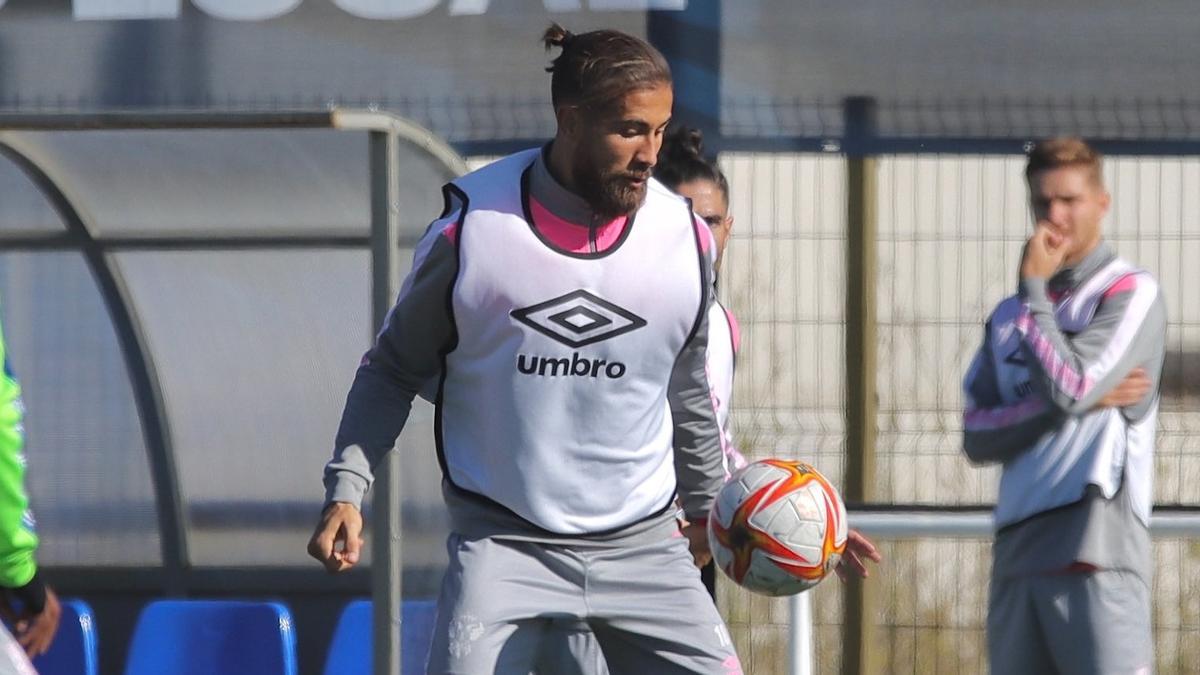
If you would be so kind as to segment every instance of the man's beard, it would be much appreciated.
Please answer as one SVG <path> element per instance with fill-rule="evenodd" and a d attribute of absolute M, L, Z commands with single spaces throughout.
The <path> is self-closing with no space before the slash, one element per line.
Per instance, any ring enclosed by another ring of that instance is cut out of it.
<path fill-rule="evenodd" d="M 610 219 L 631 214 L 639 208 L 645 198 L 649 172 L 635 176 L 644 181 L 636 188 L 629 182 L 630 172 L 604 172 L 598 168 L 585 157 L 578 157 L 574 169 L 574 180 L 581 197 L 585 200 L 597 215 Z"/>

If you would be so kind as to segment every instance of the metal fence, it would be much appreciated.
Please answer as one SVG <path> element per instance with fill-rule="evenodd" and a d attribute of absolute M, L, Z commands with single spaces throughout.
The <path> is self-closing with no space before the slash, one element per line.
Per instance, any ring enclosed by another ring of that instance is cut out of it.
<path fill-rule="evenodd" d="M 741 320 L 744 345 L 733 404 L 737 441 L 751 458 L 782 455 L 810 459 L 842 485 L 865 479 L 870 504 L 930 511 L 934 520 L 993 502 L 998 472 L 970 466 L 961 455 L 961 377 L 981 338 L 983 320 L 996 302 L 1014 291 L 1021 246 L 1031 227 L 1018 142 L 1009 138 L 1006 149 L 976 138 L 974 154 L 898 152 L 895 139 L 877 139 L 873 183 L 865 189 L 875 208 L 868 254 L 852 249 L 852 158 L 840 153 L 723 152 L 719 158 L 731 181 L 734 228 L 720 284 L 723 300 Z M 1200 224 L 1194 215 L 1200 164 L 1186 143 L 1163 155 L 1119 153 L 1159 149 L 1100 143 L 1111 151 L 1104 170 L 1115 203 L 1106 227 L 1107 238 L 1119 252 L 1156 275 L 1168 300 L 1169 324 L 1157 460 L 1156 502 L 1161 509 L 1200 507 L 1200 457 L 1193 439 L 1200 424 L 1195 402 L 1200 363 L 1200 270 L 1187 262 L 1200 252 Z M 887 563 L 873 576 L 863 625 L 847 633 L 848 606 L 836 582 L 814 592 L 816 672 L 839 672 L 855 648 L 854 639 L 869 640 L 872 664 L 888 663 L 891 672 L 982 672 L 990 548 L 985 540 L 923 537 L 882 541 Z M 1195 673 L 1200 591 L 1193 579 L 1200 552 L 1194 529 L 1157 542 L 1154 588 L 1158 673 Z M 790 622 L 787 605 L 727 588 L 720 596 L 749 673 L 784 673 Z M 865 332 L 877 366 L 867 376 L 866 401 L 850 398 L 848 382 L 856 373 L 847 353 L 849 290 L 865 259 L 874 264 L 865 283 L 874 312 L 852 330 Z M 845 412 L 856 407 L 870 409 L 874 430 L 868 476 L 851 476 L 855 448 Z"/>

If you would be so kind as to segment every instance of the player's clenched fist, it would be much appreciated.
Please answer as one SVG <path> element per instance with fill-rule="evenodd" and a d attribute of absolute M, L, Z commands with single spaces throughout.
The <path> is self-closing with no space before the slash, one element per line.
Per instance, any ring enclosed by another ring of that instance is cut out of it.
<path fill-rule="evenodd" d="M 358 562 L 363 543 L 361 536 L 363 521 L 359 509 L 349 503 L 333 502 L 328 505 L 322 513 L 321 519 L 308 545 L 308 553 L 322 563 L 330 573 L 340 572 L 351 568 Z"/>

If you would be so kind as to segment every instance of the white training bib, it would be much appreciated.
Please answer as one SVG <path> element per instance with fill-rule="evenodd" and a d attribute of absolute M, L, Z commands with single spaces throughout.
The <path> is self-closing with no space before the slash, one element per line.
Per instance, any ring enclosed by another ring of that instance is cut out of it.
<path fill-rule="evenodd" d="M 1135 512 L 1148 523 L 1150 508 L 1149 490 L 1141 488 L 1140 483 L 1149 476 L 1156 410 L 1136 423 L 1129 423 L 1117 408 L 1104 408 L 1064 419 L 1054 432 L 1045 434 L 1035 445 L 1006 464 L 1002 473 L 994 520 L 998 527 L 1018 522 L 1036 514 L 1073 503 L 1082 498 L 1088 485 L 1097 485 L 1106 498 L 1112 498 L 1128 473 Z M 1000 394 L 1005 405 L 1016 405 L 1029 396 L 1035 396 L 1021 336 L 1015 324 L 1023 311 L 1021 301 L 1015 295 L 1002 302 L 991 316 L 989 339 Z M 1069 336 L 1085 329 L 1092 319 L 1106 290 L 1120 279 L 1137 270 L 1125 262 L 1117 258 L 1068 296 L 1056 301 L 1055 314 L 1059 328 Z"/>
<path fill-rule="evenodd" d="M 708 282 L 698 238 L 688 204 L 651 180 L 645 201 L 617 243 L 600 254 L 564 253 L 542 238 L 530 223 L 523 179 L 538 150 L 517 154 L 453 182 L 463 205 L 458 231 L 459 271 L 450 300 L 458 341 L 446 356 L 437 423 L 439 446 L 447 476 L 456 486 L 495 501 L 537 526 L 563 535 L 612 530 L 654 514 L 670 502 L 676 490 L 672 446 L 673 426 L 666 393 L 676 359 L 699 325 Z"/>

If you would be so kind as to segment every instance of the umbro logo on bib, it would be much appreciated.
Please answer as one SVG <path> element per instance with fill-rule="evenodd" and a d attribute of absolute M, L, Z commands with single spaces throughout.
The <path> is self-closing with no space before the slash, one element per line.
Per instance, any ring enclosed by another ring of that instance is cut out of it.
<path fill-rule="evenodd" d="M 586 291 L 580 289 L 538 304 L 511 312 L 511 316 L 517 321 L 571 348 L 577 348 L 613 338 L 633 331 L 648 325 L 645 320 L 633 313 Z"/>
<path fill-rule="evenodd" d="M 635 314 L 581 289 L 538 304 L 510 312 L 513 319 L 562 344 L 575 349 L 619 336 L 644 327 L 648 322 Z M 530 355 L 522 354 L 518 356 L 517 369 L 520 374 L 547 377 L 564 376 L 617 379 L 623 377 L 627 369 L 625 363 L 589 358 L 576 352 L 567 357 Z"/>

